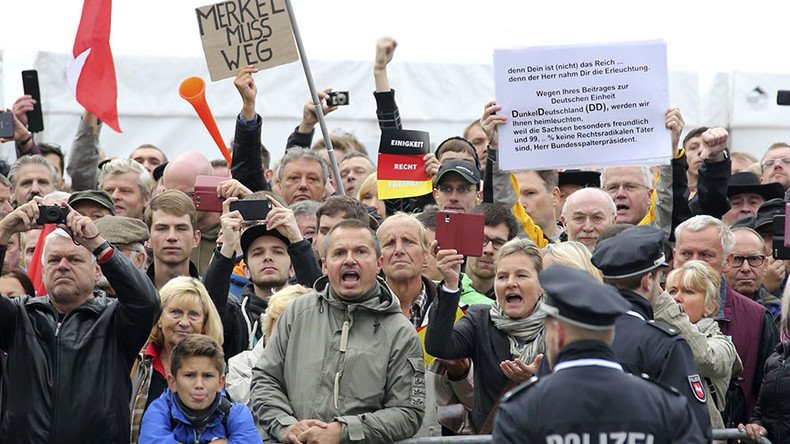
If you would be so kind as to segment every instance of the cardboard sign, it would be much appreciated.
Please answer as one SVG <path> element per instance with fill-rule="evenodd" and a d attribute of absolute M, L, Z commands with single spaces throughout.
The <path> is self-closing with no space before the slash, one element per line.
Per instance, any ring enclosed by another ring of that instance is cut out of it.
<path fill-rule="evenodd" d="M 291 26 L 284 0 L 231 0 L 195 9 L 203 47 L 212 82 L 235 76 L 239 68 L 250 65 L 265 69 L 296 61 L 298 56 Z"/>
<path fill-rule="evenodd" d="M 408 130 L 384 129 L 382 133 L 379 150 L 377 177 L 378 195 L 379 199 L 387 199 L 420 196 L 430 193 L 432 189 L 432 181 L 425 171 L 423 158 L 427 153 L 430 146 L 429 132 Z"/>
<path fill-rule="evenodd" d="M 672 152 L 670 131 L 664 127 L 664 114 L 669 102 L 667 73 L 666 46 L 662 41 L 495 50 L 494 67 L 497 103 L 503 107 L 501 113 L 507 116 L 507 122 L 499 127 L 499 166 L 505 170 L 528 169 L 576 168 L 584 166 L 639 164 L 668 164 Z"/>

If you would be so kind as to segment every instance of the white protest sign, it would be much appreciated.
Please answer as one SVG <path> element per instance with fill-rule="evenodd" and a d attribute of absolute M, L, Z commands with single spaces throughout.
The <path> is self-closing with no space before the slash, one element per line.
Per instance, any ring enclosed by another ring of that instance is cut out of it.
<path fill-rule="evenodd" d="M 668 87 L 665 43 L 660 40 L 616 44 L 527 48 L 494 51 L 494 64 L 496 99 L 508 121 L 499 127 L 499 160 L 502 170 L 543 169 L 600 165 L 669 163 L 671 151 L 671 136 L 664 124 L 664 113 L 668 106 Z"/>
<path fill-rule="evenodd" d="M 296 61 L 298 56 L 289 17 L 283 0 L 231 0 L 195 9 L 202 42 L 211 80 L 215 81 L 235 76 L 240 67 L 251 65 L 261 68 L 269 68 Z"/>

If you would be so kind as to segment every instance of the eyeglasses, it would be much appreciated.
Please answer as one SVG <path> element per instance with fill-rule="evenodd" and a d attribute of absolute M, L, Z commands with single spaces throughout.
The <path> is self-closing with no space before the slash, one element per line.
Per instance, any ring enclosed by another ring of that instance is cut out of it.
<path fill-rule="evenodd" d="M 477 189 L 471 185 L 459 185 L 456 187 L 448 186 L 450 185 L 441 184 L 436 187 L 441 193 L 452 194 L 455 190 L 459 194 L 468 194 L 475 191 Z"/>
<path fill-rule="evenodd" d="M 609 185 L 604 188 L 605 191 L 610 194 L 616 193 L 622 187 L 625 191 L 630 192 L 638 191 L 641 187 L 645 187 L 645 185 L 639 183 L 627 182 L 621 184 L 615 183 Z"/>
<path fill-rule="evenodd" d="M 771 167 L 777 164 L 777 163 L 781 163 L 784 166 L 789 166 L 790 164 L 790 157 L 780 157 L 778 158 L 773 158 L 765 159 L 762 164 L 763 169 Z"/>
<path fill-rule="evenodd" d="M 731 263 L 733 267 L 737 268 L 742 266 L 745 260 L 752 267 L 758 267 L 764 264 L 765 259 L 765 255 L 755 255 L 745 256 L 735 255 L 732 259 Z"/>
<path fill-rule="evenodd" d="M 490 243 L 492 243 L 493 249 L 496 251 L 503 247 L 506 242 L 506 241 L 499 239 L 492 239 L 487 236 L 484 236 L 483 246 L 484 248 Z"/>

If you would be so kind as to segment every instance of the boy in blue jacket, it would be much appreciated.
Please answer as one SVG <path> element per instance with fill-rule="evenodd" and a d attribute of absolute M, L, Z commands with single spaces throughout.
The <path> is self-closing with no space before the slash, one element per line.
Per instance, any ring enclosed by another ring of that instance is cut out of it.
<path fill-rule="evenodd" d="M 223 396 L 225 377 L 225 363 L 222 349 L 216 341 L 204 335 L 192 334 L 187 336 L 173 349 L 170 368 L 171 373 L 167 375 L 169 388 L 157 399 L 153 401 L 145 413 L 142 421 L 139 444 L 160 443 L 230 444 L 253 443 L 260 444 L 262 440 L 255 427 L 251 413 L 245 405 L 238 403 L 232 403 Z"/>

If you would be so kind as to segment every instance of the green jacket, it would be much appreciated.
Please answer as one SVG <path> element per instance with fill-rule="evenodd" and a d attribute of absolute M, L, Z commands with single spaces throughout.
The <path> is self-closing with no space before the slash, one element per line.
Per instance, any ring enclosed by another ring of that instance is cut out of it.
<path fill-rule="evenodd" d="M 358 303 L 343 302 L 329 293 L 328 277 L 324 276 L 315 283 L 316 291 L 297 298 L 283 313 L 261 357 L 253 368 L 250 401 L 256 420 L 261 422 L 270 437 L 281 441 L 289 427 L 300 420 L 317 419 L 326 422 L 338 421 L 344 424 L 340 442 L 363 441 L 367 443 L 384 443 L 410 438 L 418 431 L 423 418 L 425 406 L 425 373 L 422 348 L 414 327 L 401 312 L 398 299 L 392 295 L 383 280 L 378 281 L 380 296 Z M 347 346 L 343 348 L 342 340 L 344 329 L 347 335 Z"/>
<path fill-rule="evenodd" d="M 493 300 L 478 292 L 472 287 L 472 280 L 464 273 L 461 274 L 461 290 L 460 303 L 465 306 L 468 306 L 478 304 L 484 304 L 489 305 L 493 304 Z"/>

